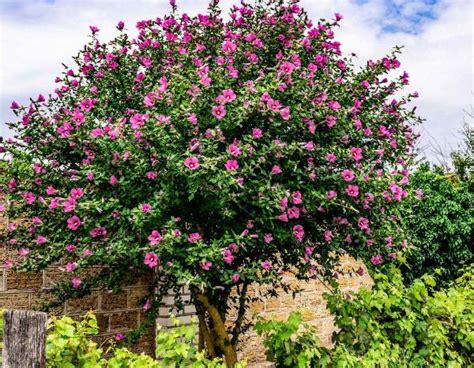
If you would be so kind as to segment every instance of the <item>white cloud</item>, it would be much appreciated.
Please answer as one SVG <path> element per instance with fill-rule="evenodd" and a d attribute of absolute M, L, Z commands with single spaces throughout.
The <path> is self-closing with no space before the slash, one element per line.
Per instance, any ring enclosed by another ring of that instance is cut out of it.
<path fill-rule="evenodd" d="M 399 19 L 394 19 L 386 1 L 378 0 L 368 0 L 363 2 L 352 0 L 302 0 L 302 6 L 307 9 L 311 18 L 332 17 L 336 10 L 345 16 L 341 28 L 336 31 L 336 36 L 343 44 L 343 52 L 356 52 L 361 63 L 368 59 L 376 59 L 382 56 L 396 44 L 405 45 L 404 53 L 401 57 L 402 68 L 411 74 L 410 91 L 417 90 L 420 94 L 417 104 L 419 114 L 428 120 L 424 125 L 424 144 L 428 144 L 435 139 L 441 146 L 455 147 L 460 138 L 455 134 L 461 127 L 463 112 L 472 102 L 472 45 L 472 5 L 470 0 L 442 0 L 429 8 L 434 14 L 434 19 L 428 19 L 417 27 L 418 32 L 386 33 L 384 28 L 396 25 L 397 29 L 408 30 L 413 26 L 410 19 L 419 12 L 428 10 L 426 2 L 417 0 L 397 0 L 400 10 Z M 57 0 L 55 4 L 24 0 L 11 4 L 17 11 L 4 11 L 0 16 L 0 105 L 0 134 L 7 134 L 2 122 L 12 118 L 7 106 L 13 98 L 26 103 L 28 97 L 53 91 L 54 86 L 53 79 L 62 71 L 61 62 L 71 63 L 71 58 L 87 40 L 88 26 L 92 24 L 100 27 L 102 40 L 113 36 L 116 22 L 123 19 L 132 32 L 137 21 L 162 15 L 169 9 L 168 0 L 81 0 L 71 1 Z M 179 11 L 191 14 L 205 11 L 208 0 L 178 0 Z M 225 0 L 220 2 L 225 10 L 238 1 Z"/>

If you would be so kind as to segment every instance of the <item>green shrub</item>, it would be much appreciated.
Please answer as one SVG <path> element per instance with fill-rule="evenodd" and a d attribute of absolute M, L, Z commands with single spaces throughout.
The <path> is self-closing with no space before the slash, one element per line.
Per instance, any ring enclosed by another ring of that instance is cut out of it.
<path fill-rule="evenodd" d="M 224 368 L 225 366 L 220 359 L 208 360 L 203 353 L 198 351 L 194 345 L 197 329 L 195 323 L 189 326 L 181 325 L 177 319 L 173 317 L 174 328 L 167 330 L 158 329 L 157 340 L 156 360 L 145 354 L 136 354 L 124 348 L 118 348 L 112 345 L 105 351 L 89 338 L 98 334 L 97 320 L 93 313 L 88 312 L 81 321 L 76 321 L 69 317 L 53 318 L 49 323 L 47 341 L 47 367 L 62 368 L 167 368 L 179 367 L 200 368 Z M 244 368 L 244 363 L 238 363 L 235 368 Z M 105 356 L 111 357 L 107 360 Z"/>
<path fill-rule="evenodd" d="M 446 173 L 439 169 L 437 170 L 430 169 L 428 163 L 420 167 L 410 178 L 412 189 L 420 188 L 423 192 L 421 198 L 405 206 L 403 216 L 406 230 L 416 248 L 408 255 L 406 264 L 402 269 L 405 279 L 410 282 L 426 273 L 433 274 L 436 269 L 440 268 L 444 271 L 437 279 L 438 286 L 443 286 L 460 275 L 459 269 L 474 262 L 474 254 L 472 248 L 474 241 L 474 197 L 467 181 L 459 181 L 455 175 Z"/>
<path fill-rule="evenodd" d="M 435 279 L 428 275 L 416 280 L 408 287 L 404 287 L 400 271 L 394 269 L 389 275 L 379 274 L 375 275 L 375 284 L 371 290 L 363 289 L 356 293 L 346 294 L 339 291 L 325 295 L 328 307 L 335 318 L 335 324 L 338 329 L 333 335 L 334 348 L 330 349 L 322 347 L 316 337 L 314 328 L 304 324 L 300 326 L 301 318 L 298 314 L 291 315 L 287 322 L 261 321 L 257 324 L 257 332 L 264 336 L 269 359 L 275 362 L 277 367 L 451 367 L 465 367 L 474 364 L 474 280 L 472 268 L 448 288 L 434 292 Z"/>

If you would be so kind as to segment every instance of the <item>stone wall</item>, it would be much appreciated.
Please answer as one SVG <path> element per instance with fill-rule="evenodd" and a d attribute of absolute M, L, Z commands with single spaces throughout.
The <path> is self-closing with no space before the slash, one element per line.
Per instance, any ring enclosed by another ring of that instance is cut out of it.
<path fill-rule="evenodd" d="M 96 315 L 100 332 L 97 339 L 100 343 L 115 336 L 119 332 L 123 333 L 137 328 L 144 316 L 141 301 L 147 294 L 146 280 L 124 287 L 122 293 L 117 293 L 93 291 L 90 295 L 80 299 L 69 300 L 59 309 L 53 313 L 58 314 L 65 314 L 75 317 L 79 317 L 91 310 Z M 36 274 L 17 273 L 0 266 L 0 308 L 11 309 L 34 309 L 39 306 L 42 298 L 42 291 L 64 276 L 64 272 L 61 266 L 48 268 Z M 154 341 L 153 330 L 144 335 L 133 349 L 137 351 L 153 352 Z M 1 258 L 0 264 L 4 264 Z"/>
<path fill-rule="evenodd" d="M 294 287 L 299 286 L 300 292 L 294 297 L 290 294 L 283 293 L 277 298 L 273 298 L 260 302 L 253 303 L 249 309 L 248 316 L 257 315 L 266 318 L 271 318 L 279 320 L 286 320 L 290 313 L 296 310 L 301 311 L 304 321 L 317 327 L 319 337 L 323 346 L 330 346 L 332 333 L 334 332 L 333 318 L 326 308 L 326 303 L 322 296 L 325 292 L 329 291 L 325 285 L 317 279 L 313 279 L 307 282 L 298 281 L 290 273 L 284 276 L 287 282 Z M 344 271 L 338 280 L 340 286 L 343 291 L 355 291 L 364 286 L 368 286 L 372 285 L 372 280 L 361 263 L 349 257 L 346 257 L 341 260 L 341 269 Z M 250 367 L 258 368 L 268 366 L 266 361 L 264 348 L 260 337 L 254 331 L 249 331 L 246 336 L 241 340 L 245 341 L 241 344 L 239 356 L 246 359 Z M 360 276 L 354 272 L 361 267 L 364 269 L 364 274 Z M 259 293 L 259 289 L 255 289 L 250 292 Z"/>

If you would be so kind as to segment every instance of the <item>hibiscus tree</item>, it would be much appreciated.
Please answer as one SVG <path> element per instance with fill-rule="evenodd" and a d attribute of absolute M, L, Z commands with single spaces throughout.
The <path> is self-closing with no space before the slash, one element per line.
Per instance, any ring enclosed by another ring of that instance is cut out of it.
<path fill-rule="evenodd" d="M 302 278 L 317 276 L 332 279 L 341 254 L 348 254 L 382 266 L 399 257 L 406 243 L 397 225 L 397 204 L 407 196 L 408 170 L 415 138 L 412 125 L 419 119 L 406 105 L 417 93 L 395 98 L 409 81 L 406 73 L 391 72 L 399 68 L 398 47 L 386 57 L 356 69 L 351 58 L 343 55 L 332 31 L 342 18 L 338 13 L 333 20 L 312 22 L 296 2 L 271 1 L 233 7 L 228 21 L 222 20 L 216 0 L 210 3 L 208 14 L 192 17 L 178 14 L 175 4 L 169 16 L 137 22 L 138 36 L 130 37 L 120 21 L 118 36 L 109 42 L 99 41 L 100 29 L 91 26 L 91 40 L 75 58 L 76 65 L 57 78 L 58 88 L 47 99 L 40 95 L 27 106 L 11 103 L 19 121 L 8 124 L 15 135 L 0 146 L 7 164 L 1 183 L 0 209 L 10 218 L 22 218 L 19 224 L 11 223 L 4 240 L 19 253 L 7 264 L 26 270 L 39 270 L 59 261 L 67 265 L 69 279 L 53 288 L 59 301 L 86 294 L 92 287 L 113 288 L 150 270 L 154 273 L 149 297 L 142 302 L 151 321 L 165 292 L 174 289 L 179 303 L 180 285 L 188 285 L 199 316 L 201 344 L 211 356 L 223 356 L 230 367 L 235 364 L 239 337 L 246 328 L 245 310 L 250 298 L 247 291 L 250 284 L 269 285 L 270 294 L 285 286 L 281 274 L 290 270 Z M 236 305 L 238 318 L 229 322 L 228 311 Z M 83 272 L 93 266 L 101 266 L 99 274 Z"/>

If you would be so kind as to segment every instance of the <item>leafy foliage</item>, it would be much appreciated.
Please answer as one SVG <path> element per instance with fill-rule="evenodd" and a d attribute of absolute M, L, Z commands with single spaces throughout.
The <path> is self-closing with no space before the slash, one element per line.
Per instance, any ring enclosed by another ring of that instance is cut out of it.
<path fill-rule="evenodd" d="M 474 262 L 474 193 L 468 181 L 459 180 L 457 176 L 451 173 L 447 173 L 440 169 L 430 169 L 429 164 L 424 164 L 411 175 L 410 184 L 413 189 L 420 191 L 419 199 L 413 198 L 404 209 L 403 217 L 407 233 L 416 248 L 409 253 L 405 264 L 402 269 L 405 279 L 410 282 L 426 273 L 435 274 L 435 270 L 440 269 L 441 273 L 437 280 L 440 286 L 458 277 L 462 268 Z"/>
<path fill-rule="evenodd" d="M 474 276 L 472 267 L 449 288 L 434 292 L 435 279 L 428 275 L 416 280 L 408 287 L 404 287 L 400 271 L 394 269 L 390 275 L 378 274 L 374 277 L 375 284 L 372 289 L 362 289 L 356 293 L 348 295 L 339 291 L 325 295 L 329 309 L 334 316 L 337 330 L 333 335 L 334 347 L 330 349 L 322 347 L 315 336 L 314 328 L 305 324 L 299 325 L 301 318 L 298 314 L 292 314 L 287 322 L 266 321 L 258 323 L 258 332 L 264 335 L 269 358 L 281 367 L 465 367 L 474 364 Z"/>
<path fill-rule="evenodd" d="M 88 312 L 80 321 L 76 321 L 66 316 L 50 320 L 48 329 L 47 342 L 47 366 L 57 368 L 159 368 L 183 367 L 188 368 L 222 368 L 226 366 L 218 359 L 210 360 L 206 358 L 203 352 L 198 352 L 195 346 L 196 328 L 195 324 L 189 326 L 181 325 L 177 319 L 173 318 L 175 328 L 168 330 L 159 330 L 157 334 L 157 343 L 156 360 L 145 354 L 135 354 L 124 348 L 117 348 L 112 345 L 105 351 L 90 338 L 97 335 L 98 331 L 96 319 L 93 313 Z M 235 368 L 244 368 L 244 363 L 238 363 Z M 105 354 L 111 358 L 106 359 Z"/>
<path fill-rule="evenodd" d="M 236 363 L 236 346 L 244 326 L 243 316 L 248 297 L 244 291 L 250 283 L 273 285 L 272 293 L 283 283 L 281 276 L 287 270 L 298 270 L 301 278 L 317 272 L 329 279 L 342 253 L 362 258 L 376 266 L 388 264 L 401 255 L 407 240 L 398 225 L 398 204 L 407 197 L 408 170 L 416 137 L 412 127 L 419 119 L 407 105 L 417 94 L 410 94 L 395 100 L 408 83 L 408 73 L 391 73 L 400 67 L 398 47 L 385 57 L 356 69 L 351 58 L 343 56 L 334 32 L 343 16 L 313 23 L 295 1 L 270 0 L 233 7 L 228 22 L 221 18 L 217 0 L 212 0 L 207 13 L 192 17 L 178 14 L 175 5 L 170 15 L 137 23 L 138 34 L 134 39 L 125 31 L 123 22 L 118 23 L 119 36 L 106 43 L 99 41 L 99 28 L 91 26 L 91 40 L 77 56 L 75 68 L 66 68 L 53 95 L 46 100 L 41 94 L 27 106 L 11 105 L 19 120 L 9 125 L 15 138 L 6 140 L 0 148 L 8 162 L 0 187 L 0 209 L 10 218 L 24 221 L 10 225 L 4 240 L 19 253 L 21 269 L 41 269 L 61 260 L 70 276 L 68 282 L 55 286 L 59 302 L 88 293 L 91 287 L 118 288 L 123 281 L 152 269 L 158 293 L 151 293 L 144 306 L 151 321 L 163 295 L 173 288 L 179 296 L 180 285 L 190 285 L 207 349 L 214 356 L 224 355 L 229 366 Z M 226 323 L 226 316 L 231 304 L 242 306 L 235 324 Z M 88 278 L 83 271 L 92 266 L 102 266 L 100 274 Z"/>

